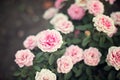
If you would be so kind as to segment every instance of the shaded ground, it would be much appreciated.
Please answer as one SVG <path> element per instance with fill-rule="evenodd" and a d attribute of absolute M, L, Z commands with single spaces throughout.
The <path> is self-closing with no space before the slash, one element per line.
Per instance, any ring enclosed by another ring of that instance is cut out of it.
<path fill-rule="evenodd" d="M 36 34 L 40 31 L 47 28 L 48 22 L 46 21 L 42 18 L 42 14 L 44 13 L 44 10 L 51 6 L 54 3 L 50 2 L 55 0 L 2 0 L 4 1 L 0 1 L 0 80 L 13 80 L 13 79 L 12 75 L 16 68 L 17 67 L 18 67 L 14 62 L 14 55 L 18 49 L 23 49 L 23 45 L 22 43 L 25 38 L 29 35 Z M 120 0 L 117 0 L 116 4 L 119 6 L 119 5 Z"/>
<path fill-rule="evenodd" d="M 53 1 L 51 0 L 2 0 L 4 1 L 0 1 L 0 80 L 13 80 L 12 75 L 15 70 L 16 65 L 17 66 L 14 62 L 14 55 L 18 49 L 23 49 L 23 47 L 22 43 L 25 38 L 29 35 L 36 34 L 40 31 L 47 28 L 47 24 L 49 23 L 42 18 L 42 14 L 45 12 L 43 11 L 52 5 L 53 4 L 49 1 Z"/>

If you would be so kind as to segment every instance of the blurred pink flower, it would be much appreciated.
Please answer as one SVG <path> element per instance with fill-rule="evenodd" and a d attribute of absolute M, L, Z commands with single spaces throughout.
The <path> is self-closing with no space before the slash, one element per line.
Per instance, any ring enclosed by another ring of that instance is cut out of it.
<path fill-rule="evenodd" d="M 60 58 L 58 58 L 57 63 L 57 69 L 58 73 L 66 73 L 70 72 L 73 67 L 73 65 L 72 60 L 70 56 L 63 56 Z"/>
<path fill-rule="evenodd" d="M 93 14 L 95 16 L 99 14 L 103 14 L 104 12 L 104 7 L 103 3 L 98 0 L 90 0 L 89 2 L 88 0 L 87 7 L 87 8 L 90 14 Z"/>
<path fill-rule="evenodd" d="M 25 48 L 32 50 L 37 46 L 36 43 L 36 37 L 33 35 L 28 36 L 24 41 L 23 44 Z"/>
<path fill-rule="evenodd" d="M 80 20 L 84 17 L 85 13 L 85 10 L 81 7 L 75 4 L 72 4 L 68 9 L 67 11 L 70 17 L 74 20 Z"/>
<path fill-rule="evenodd" d="M 59 9 L 63 7 L 63 5 L 62 3 L 67 0 L 56 0 L 55 2 L 55 6 L 58 10 Z"/>
<path fill-rule="evenodd" d="M 53 52 L 57 50 L 57 49 L 61 47 L 62 43 L 63 43 L 61 34 L 56 30 L 52 29 L 54 30 L 48 30 L 50 29 L 42 31 L 41 32 L 37 34 L 36 38 L 37 40 L 37 44 L 38 48 L 39 48 L 44 52 Z"/>
<path fill-rule="evenodd" d="M 66 16 L 66 15 L 62 13 L 59 13 L 55 15 L 50 21 L 51 24 L 54 25 L 61 20 L 68 20 L 68 16 Z"/>
<path fill-rule="evenodd" d="M 74 64 L 82 60 L 83 60 L 83 49 L 78 47 L 77 45 L 73 45 L 69 46 L 66 50 L 66 51 L 64 55 L 66 56 L 70 56 L 72 59 L 73 64 Z"/>
<path fill-rule="evenodd" d="M 116 70 L 119 70 L 120 68 L 120 47 L 117 47 L 113 46 L 109 48 L 106 60 L 107 64 L 111 66 L 115 67 Z"/>
<path fill-rule="evenodd" d="M 114 2 L 117 0 L 106 0 L 104 1 L 108 1 L 111 5 L 115 3 Z"/>
<path fill-rule="evenodd" d="M 54 73 L 48 69 L 43 69 L 39 72 L 36 72 L 35 80 L 57 80 L 56 77 L 55 73 Z"/>
<path fill-rule="evenodd" d="M 111 17 L 115 24 L 115 25 L 119 25 L 120 27 L 120 11 L 118 12 L 113 12 L 111 13 Z"/>
<path fill-rule="evenodd" d="M 93 18 L 94 26 L 95 26 L 97 30 L 101 32 L 101 31 L 105 33 L 109 36 L 112 37 L 113 34 L 116 33 L 117 29 L 114 24 L 114 21 L 109 17 L 105 15 L 97 15 L 97 16 Z"/>
<path fill-rule="evenodd" d="M 26 49 L 25 50 L 21 50 L 17 51 L 17 53 L 15 55 L 15 62 L 20 66 L 18 67 L 28 66 L 26 67 L 31 66 L 33 65 L 33 60 L 35 56 L 30 50 Z"/>
<path fill-rule="evenodd" d="M 54 26 L 55 29 L 62 32 L 62 33 L 67 34 L 71 32 L 73 32 L 74 28 L 74 26 L 71 21 L 65 20 L 61 20 L 57 22 Z"/>
<path fill-rule="evenodd" d="M 55 14 L 57 14 L 58 11 L 59 10 L 53 7 L 52 7 L 45 11 L 44 15 L 43 13 L 43 18 L 47 20 L 52 18 Z"/>
<path fill-rule="evenodd" d="M 85 50 L 84 53 L 84 60 L 85 64 L 86 64 L 90 66 L 97 66 L 100 61 L 101 54 L 98 50 L 97 48 L 90 47 L 90 48 Z"/>

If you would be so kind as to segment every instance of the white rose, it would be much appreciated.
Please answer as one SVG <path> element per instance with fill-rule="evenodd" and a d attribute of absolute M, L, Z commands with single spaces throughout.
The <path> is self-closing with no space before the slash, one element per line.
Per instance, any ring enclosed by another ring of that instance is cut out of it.
<path fill-rule="evenodd" d="M 36 72 L 35 80 L 56 80 L 56 75 L 54 73 L 47 69 L 43 69 L 39 72 Z"/>

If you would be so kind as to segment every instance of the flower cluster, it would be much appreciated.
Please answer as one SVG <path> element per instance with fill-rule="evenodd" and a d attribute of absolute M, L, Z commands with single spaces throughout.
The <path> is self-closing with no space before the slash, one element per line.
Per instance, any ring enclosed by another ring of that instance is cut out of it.
<path fill-rule="evenodd" d="M 115 71 L 120 69 L 120 42 L 119 44 L 120 38 L 120 11 L 114 11 L 107 13 L 106 8 L 108 8 L 107 4 L 111 4 L 108 6 L 112 6 L 116 0 L 73 0 L 75 1 L 67 0 L 56 0 L 54 6 L 55 7 L 50 8 L 43 13 L 43 18 L 49 21 L 52 26 L 51 29 L 44 30 L 35 35 L 31 35 L 27 37 L 23 43 L 23 44 L 26 49 L 20 50 L 19 49 L 15 55 L 15 61 L 21 69 L 17 75 L 18 76 L 22 76 L 21 80 L 22 79 L 31 80 L 77 80 L 100 80 L 98 79 L 107 80 L 119 80 L 120 78 L 120 72 Z M 116 74 L 117 76 L 113 75 Z"/>

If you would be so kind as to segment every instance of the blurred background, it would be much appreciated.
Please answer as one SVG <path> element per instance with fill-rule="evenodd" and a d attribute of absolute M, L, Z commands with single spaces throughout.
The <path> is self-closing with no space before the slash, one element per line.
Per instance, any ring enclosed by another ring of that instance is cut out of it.
<path fill-rule="evenodd" d="M 48 22 L 43 19 L 42 16 L 45 10 L 52 6 L 53 6 L 53 0 L 0 0 L 0 80 L 14 80 L 13 75 L 12 77 L 14 70 L 15 72 L 17 66 L 14 61 L 15 57 L 14 56 L 17 50 L 24 49 L 23 44 L 22 44 L 26 37 L 30 35 L 35 35 L 39 32 L 44 29 L 47 29 L 47 26 Z"/>
<path fill-rule="evenodd" d="M 24 49 L 23 44 L 22 44 L 26 37 L 30 35 L 35 35 L 39 32 L 44 29 L 47 29 L 48 27 L 49 22 L 43 19 L 42 16 L 45 10 L 54 5 L 54 3 L 52 3 L 56 0 L 1 0 L 0 3 L 0 80 L 15 80 L 13 76 L 14 71 L 18 68 L 14 61 L 15 57 L 14 56 L 17 50 Z M 113 9 L 120 9 L 120 0 L 117 0 L 115 4 L 116 4 L 116 8 Z"/>

